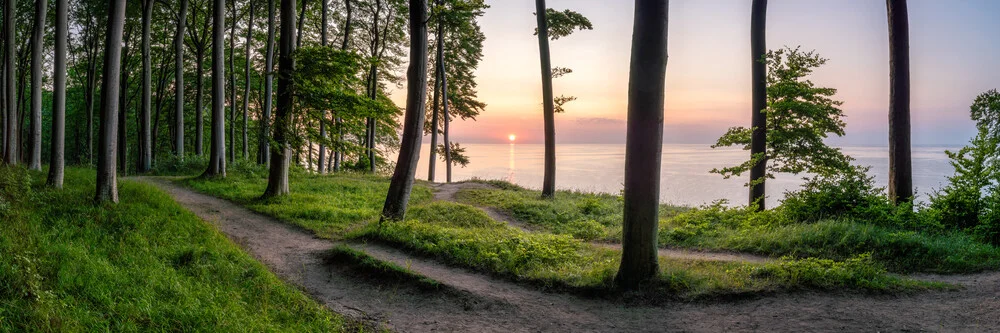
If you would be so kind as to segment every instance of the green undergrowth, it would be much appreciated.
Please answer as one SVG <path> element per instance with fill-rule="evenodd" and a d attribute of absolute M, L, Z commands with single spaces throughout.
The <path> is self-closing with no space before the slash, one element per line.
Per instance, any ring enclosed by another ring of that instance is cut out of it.
<path fill-rule="evenodd" d="M 969 273 L 997 269 L 1000 265 L 1000 250 L 961 232 L 914 229 L 867 221 L 857 217 L 828 218 L 805 222 L 791 220 L 780 208 L 759 213 L 753 212 L 744 207 L 730 208 L 717 203 L 696 208 L 661 205 L 659 236 L 660 246 L 696 249 L 746 252 L 774 257 L 815 258 L 843 261 L 866 254 L 891 272 Z M 552 199 L 541 199 L 540 192 L 497 181 L 488 181 L 498 189 L 466 189 L 457 194 L 458 201 L 472 205 L 493 207 L 509 214 L 520 221 L 553 233 L 587 241 L 595 240 L 621 242 L 622 205 L 620 196 L 561 191 Z"/>
<path fill-rule="evenodd" d="M 431 189 L 420 184 L 416 185 L 405 221 L 377 223 L 389 181 L 382 177 L 352 174 L 324 175 L 293 174 L 290 180 L 292 194 L 284 198 L 263 200 L 258 198 L 266 186 L 266 179 L 257 176 L 249 177 L 231 173 L 227 180 L 189 179 L 181 182 L 197 190 L 234 201 L 254 210 L 303 227 L 322 237 L 337 239 L 360 239 L 385 243 L 461 267 L 544 288 L 594 294 L 613 293 L 613 281 L 620 262 L 621 251 L 594 245 L 590 241 L 605 239 L 601 237 L 582 237 L 577 234 L 551 231 L 527 232 L 494 220 L 481 210 L 469 204 L 431 201 Z M 844 289 L 869 292 L 885 292 L 939 287 L 888 275 L 882 264 L 860 254 L 840 260 L 802 260 L 789 258 L 765 264 L 737 263 L 660 258 L 661 273 L 653 293 L 662 299 L 677 298 L 683 299 L 803 289 Z M 620 225 L 620 200 L 613 196 L 588 197 L 585 193 L 560 193 L 556 201 L 562 207 L 554 215 L 578 214 L 593 217 L 596 224 Z M 362 262 L 373 271 L 383 271 L 392 276 L 409 275 L 409 270 L 381 263 L 355 252 L 340 255 L 352 256 L 354 262 Z M 687 208 L 665 207 L 663 217 L 668 218 L 687 212 Z M 517 187 L 508 185 L 513 195 L 532 195 Z"/>
<path fill-rule="evenodd" d="M 40 185 L 46 174 L 0 167 L 0 248 L 0 331 L 81 332 L 110 331 L 123 332 L 194 331 L 232 332 L 264 331 L 313 332 L 367 330 L 327 310 L 292 286 L 285 283 L 207 224 L 175 203 L 168 195 L 149 185 L 126 181 L 120 183 L 120 204 L 94 205 L 93 200 L 95 175 L 93 171 L 73 168 L 67 169 L 65 189 L 53 190 Z"/>

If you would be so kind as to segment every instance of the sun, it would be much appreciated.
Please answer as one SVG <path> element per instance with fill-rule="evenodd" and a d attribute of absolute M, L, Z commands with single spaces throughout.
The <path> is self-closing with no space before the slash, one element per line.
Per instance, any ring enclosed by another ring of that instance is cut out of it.
<path fill-rule="evenodd" d="M 514 134 L 510 134 L 508 137 L 510 142 L 514 142 L 516 139 L 516 135 Z"/>

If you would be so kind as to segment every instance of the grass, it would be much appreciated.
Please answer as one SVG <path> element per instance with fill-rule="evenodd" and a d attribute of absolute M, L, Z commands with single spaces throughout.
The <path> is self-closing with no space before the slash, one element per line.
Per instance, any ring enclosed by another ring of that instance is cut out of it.
<path fill-rule="evenodd" d="M 92 202 L 95 175 L 91 170 L 67 169 L 65 190 L 51 190 L 39 184 L 45 174 L 3 167 L 0 171 L 0 249 L 0 332 L 38 331 L 79 332 L 104 331 L 146 332 L 151 331 L 208 331 L 217 332 L 276 331 L 299 332 L 357 331 L 363 328 L 327 310 L 290 285 L 286 284 L 208 225 L 178 205 L 166 194 L 148 185 L 125 181 L 120 184 L 121 204 L 97 206 Z"/>
<path fill-rule="evenodd" d="M 256 211 L 303 227 L 322 237 L 334 239 L 363 239 L 383 242 L 427 256 L 435 257 L 454 265 L 548 288 L 604 293 L 611 291 L 621 255 L 620 251 L 591 244 L 591 240 L 608 239 L 610 233 L 597 237 L 582 236 L 578 233 L 560 231 L 554 226 L 538 232 L 526 232 L 494 220 L 470 204 L 431 201 L 431 190 L 420 182 L 415 186 L 406 222 L 377 223 L 389 182 L 383 177 L 349 174 L 326 176 L 297 173 L 290 177 L 291 195 L 278 199 L 260 199 L 267 182 L 262 176 L 231 173 L 228 179 L 187 179 L 180 182 L 196 190 L 234 201 Z M 859 254 L 839 261 L 789 258 L 766 264 L 711 262 L 660 258 L 661 272 L 654 293 L 662 298 L 692 298 L 798 289 L 848 289 L 875 292 L 936 288 L 942 285 L 918 282 L 889 275 L 880 263 Z M 603 230 L 609 230 L 620 224 L 620 209 L 616 218 L 612 206 L 621 203 L 615 196 L 598 195 L 591 197 L 582 193 L 560 193 L 559 198 L 551 203 L 560 206 L 538 216 L 564 216 L 571 214 L 593 217 Z M 667 218 L 685 212 L 686 208 L 672 208 L 663 215 Z M 531 195 L 509 185 L 508 195 Z M 400 271 L 390 267 L 381 267 L 382 271 Z"/>
<path fill-rule="evenodd" d="M 784 217 L 780 209 L 757 213 L 741 208 L 727 208 L 718 203 L 698 208 L 661 206 L 659 237 L 660 246 L 697 249 L 745 252 L 775 257 L 788 256 L 801 259 L 816 258 L 843 261 L 869 253 L 872 259 L 892 272 L 970 273 L 1000 268 L 1000 249 L 978 241 L 968 235 L 958 232 L 917 231 L 875 224 L 858 219 L 826 219 L 810 223 L 797 223 Z M 460 202 L 499 209 L 524 222 L 555 234 L 568 235 L 576 239 L 621 242 L 622 204 L 618 195 L 559 192 L 554 200 L 541 199 L 539 192 L 500 182 L 491 181 L 499 189 L 472 189 L 460 191 L 457 195 Z"/>

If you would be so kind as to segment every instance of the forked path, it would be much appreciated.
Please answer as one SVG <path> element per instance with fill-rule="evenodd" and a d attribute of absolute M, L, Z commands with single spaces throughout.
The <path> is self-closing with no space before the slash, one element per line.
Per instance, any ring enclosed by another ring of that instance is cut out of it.
<path fill-rule="evenodd" d="M 606 332 L 683 331 L 687 332 L 754 331 L 999 331 L 1000 324 L 1000 273 L 941 278 L 967 286 L 959 291 L 930 292 L 898 296 L 871 296 L 852 294 L 823 294 L 806 292 L 765 296 L 750 300 L 700 302 L 670 302 L 657 306 L 633 306 L 611 301 L 546 292 L 444 265 L 435 261 L 412 256 L 393 248 L 372 244 L 351 244 L 375 257 L 397 263 L 447 286 L 439 290 L 424 290 L 411 285 L 387 282 L 349 270 L 344 263 L 332 261 L 324 254 L 336 243 L 313 236 L 309 232 L 256 213 L 228 201 L 195 192 L 161 179 L 141 178 L 169 193 L 177 202 L 211 224 L 285 280 L 297 285 L 314 298 L 334 311 L 360 319 L 382 323 L 395 330 L 407 332 L 453 331 L 458 332 Z"/>
<path fill-rule="evenodd" d="M 726 252 L 695 251 L 682 249 L 658 248 L 658 256 L 676 259 L 714 261 L 762 263 L 774 260 L 768 257 L 744 253 Z M 457 183 L 438 183 L 431 186 L 435 189 L 434 200 L 441 201 L 458 202 L 457 195 L 461 190 L 470 189 L 494 189 L 494 187 L 486 184 L 471 182 L 461 182 Z M 509 214 L 491 207 L 476 206 L 495 220 L 528 232 L 536 231 L 536 227 L 518 220 Z M 596 246 L 621 250 L 621 244 L 598 242 L 591 243 Z"/>

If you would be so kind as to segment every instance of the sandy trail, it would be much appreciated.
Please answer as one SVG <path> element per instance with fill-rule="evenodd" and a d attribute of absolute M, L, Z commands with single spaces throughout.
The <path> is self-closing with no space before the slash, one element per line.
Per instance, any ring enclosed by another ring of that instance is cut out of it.
<path fill-rule="evenodd" d="M 701 302 L 669 302 L 656 306 L 633 306 L 614 301 L 543 292 L 536 289 L 456 268 L 377 244 L 351 244 L 375 257 L 396 263 L 444 284 L 443 290 L 424 290 L 408 284 L 389 283 L 362 276 L 323 255 L 336 243 L 315 237 L 311 233 L 221 199 L 198 193 L 161 179 L 139 178 L 168 192 L 177 202 L 217 228 L 284 279 L 299 286 L 314 298 L 334 311 L 360 319 L 381 323 L 392 329 L 407 332 L 456 331 L 467 332 L 610 332 L 832 331 L 1000 331 L 1000 273 L 947 277 L 931 277 L 965 285 L 961 290 L 900 295 L 819 294 L 810 292 L 770 295 L 745 300 Z"/>
<path fill-rule="evenodd" d="M 684 249 L 658 248 L 658 256 L 688 260 L 723 261 L 757 263 L 773 262 L 773 258 L 745 253 L 729 252 L 697 251 Z M 434 200 L 441 201 L 458 202 L 456 193 L 466 189 L 496 189 L 488 184 L 469 182 L 461 182 L 459 183 L 438 183 L 431 186 L 435 189 Z M 528 232 L 537 231 L 539 228 L 530 224 L 519 221 L 509 214 L 493 207 L 475 206 L 497 221 L 502 222 Z M 606 248 L 621 250 L 621 244 L 601 242 L 592 242 L 593 245 Z"/>

